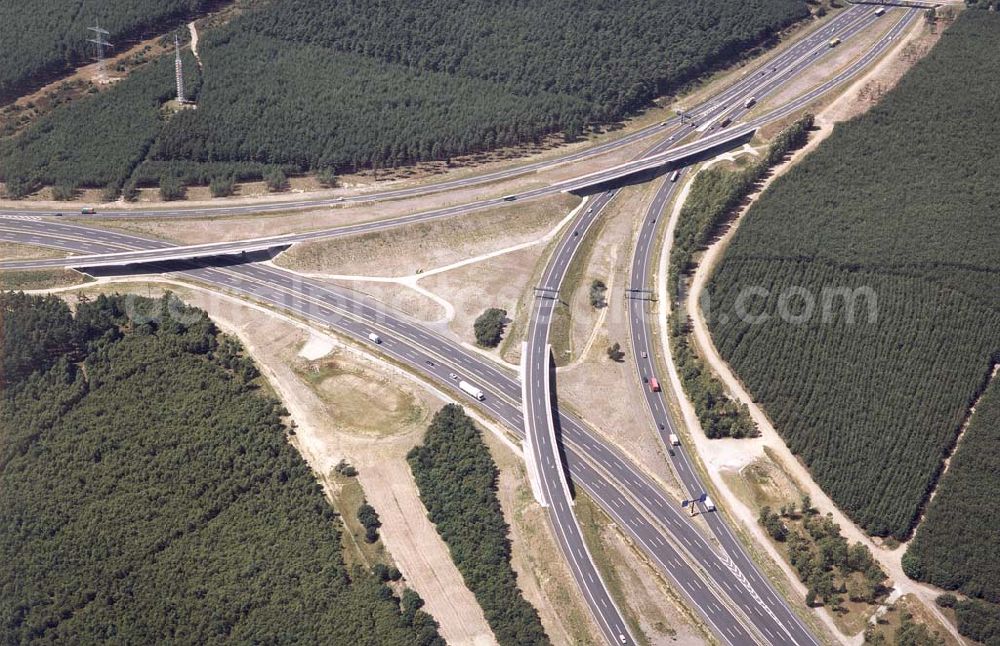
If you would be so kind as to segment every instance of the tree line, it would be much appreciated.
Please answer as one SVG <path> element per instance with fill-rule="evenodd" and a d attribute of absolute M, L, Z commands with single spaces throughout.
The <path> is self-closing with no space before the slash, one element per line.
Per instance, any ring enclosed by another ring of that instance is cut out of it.
<path fill-rule="evenodd" d="M 737 170 L 710 169 L 701 171 L 695 178 L 679 215 L 670 254 L 668 283 L 673 306 L 668 320 L 669 339 L 682 386 L 693 406 L 706 436 L 713 439 L 727 437 L 741 438 L 758 436 L 760 431 L 750 415 L 748 406 L 737 402 L 727 395 L 721 383 L 695 351 L 690 341 L 691 321 L 683 312 L 681 301 L 682 277 L 694 268 L 694 256 L 704 246 L 771 169 L 789 153 L 805 144 L 814 121 L 811 113 L 801 117 L 780 132 L 768 146 L 764 155 L 745 169 Z"/>
<path fill-rule="evenodd" d="M 17 566 L 0 569 L 0 639 L 6 643 L 185 642 L 196 643 L 301 641 L 323 643 L 444 645 L 432 618 L 419 609 L 419 597 L 404 593 L 401 598 L 369 572 L 345 567 L 337 519 L 313 473 L 287 440 L 283 408 L 258 388 L 256 368 L 236 341 L 222 336 L 205 314 L 169 296 L 157 300 L 107 295 L 79 303 L 75 316 L 61 299 L 0 292 L 0 366 L 0 561 Z"/>
<path fill-rule="evenodd" d="M 828 140 L 774 183 L 747 212 L 707 290 L 712 303 L 710 324 L 717 347 L 769 415 L 788 444 L 841 509 L 872 534 L 906 539 L 972 404 L 986 387 L 991 367 L 1000 357 L 1000 221 L 996 217 L 996 184 L 993 171 L 1000 163 L 1000 153 L 992 143 L 1000 138 L 1000 124 L 992 117 L 1000 94 L 1000 71 L 988 61 L 1000 42 L 1000 18 L 994 12 L 964 11 L 932 51 L 870 112 L 838 126 Z M 978 515 L 949 516 L 949 530 L 973 536 L 982 528 Z M 998 533 L 984 531 L 974 544 L 986 554 L 997 554 Z"/>
<path fill-rule="evenodd" d="M 510 564 L 511 552 L 509 533 L 496 492 L 498 471 L 476 427 L 460 405 L 448 404 L 436 413 L 429 426 L 422 445 L 412 448 L 407 457 L 429 517 L 448 546 L 456 566 L 462 574 L 466 584 L 476 597 L 497 640 L 501 645 L 550 644 L 537 612 L 523 597 L 517 586 L 516 575 Z"/>

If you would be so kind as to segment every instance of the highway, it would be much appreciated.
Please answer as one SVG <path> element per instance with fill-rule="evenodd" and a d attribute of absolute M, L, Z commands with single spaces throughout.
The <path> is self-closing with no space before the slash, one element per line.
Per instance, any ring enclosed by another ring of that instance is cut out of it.
<path fill-rule="evenodd" d="M 253 204 L 203 207 L 175 208 L 164 207 L 124 209 L 103 208 L 95 219 L 118 218 L 138 218 L 226 216 L 300 210 L 407 198 L 495 182 L 575 162 L 612 151 L 660 133 L 664 127 L 680 124 L 680 119 L 675 117 L 663 123 L 651 125 L 619 138 L 550 160 L 544 160 L 475 176 L 424 185 L 349 196 L 287 201 L 259 202 Z M 852 7 L 831 18 L 823 29 L 809 35 L 786 51 L 766 62 L 767 66 L 783 66 L 804 47 L 822 42 L 823 36 L 840 24 L 858 15 L 862 8 Z M 55 209 L 0 209 L 0 216 L 25 215 L 53 215 L 66 211 Z M 741 91 L 739 84 L 742 80 L 715 97 L 714 100 L 724 100 Z"/>
<path fill-rule="evenodd" d="M 798 618 L 780 615 L 783 604 L 747 558 L 745 566 L 738 561 L 744 554 L 718 515 L 709 515 L 733 541 L 735 549 L 719 537 L 727 553 L 720 553 L 648 476 L 640 472 L 623 454 L 601 442 L 582 422 L 559 412 L 565 456 L 574 483 L 587 491 L 698 609 L 720 639 L 727 643 L 816 643 L 806 632 L 796 638 Z M 363 343 L 373 326 L 385 333 L 379 351 L 468 401 L 448 376 L 451 371 L 466 377 L 489 393 L 485 402 L 472 402 L 519 434 L 522 428 L 521 389 L 516 376 L 392 313 L 360 297 L 269 267 L 249 264 L 224 269 L 207 267 L 187 269 L 176 275 L 259 300 L 324 325 Z M 94 257 L 136 249 L 153 250 L 140 258 L 156 259 L 178 254 L 170 244 L 44 219 L 23 216 L 0 219 L 0 239 L 53 246 Z M 596 571 L 585 554 L 578 554 L 580 567 L 573 570 L 609 641 L 632 640 L 617 611 L 599 609 L 613 604 L 599 580 L 590 580 Z M 444 217 L 503 202 L 499 199 L 358 226 L 367 231 L 405 223 L 408 218 Z M 583 544 L 571 510 L 566 510 L 554 523 L 573 566 L 573 550 Z M 532 354 L 532 378 L 546 374 L 548 361 L 546 339 L 533 339 L 532 347 L 542 347 L 542 359 Z M 66 258 L 35 265 L 23 262 L 3 263 L 8 267 L 67 266 Z M 716 103 L 697 113 L 709 119 L 732 108 Z M 857 18 L 862 25 L 862 10 L 851 9 L 837 16 L 846 25 Z M 286 236 L 264 239 L 263 245 L 278 246 L 297 241 Z M 600 196 L 593 201 L 593 221 L 603 207 Z M 793 58 L 792 65 L 804 67 L 817 57 L 809 53 L 803 63 Z M 115 256 L 114 264 L 121 264 L 134 256 Z M 548 194 L 565 188 L 556 185 L 542 189 Z M 69 260 L 73 266 L 87 266 L 86 260 Z M 680 476 L 689 489 L 698 483 Z M 732 98 L 754 86 L 748 82 Z M 715 135 L 720 140 L 731 135 L 732 130 Z M 524 193 L 517 199 L 529 199 L 537 194 Z M 672 140 L 654 148 L 655 155 Z M 568 239 L 584 237 L 586 229 Z M 249 246 L 237 242 L 237 252 Z M 335 235 L 345 235 L 343 226 Z"/>
<path fill-rule="evenodd" d="M 0 262 L 0 269 L 25 268 L 47 268 L 71 266 L 104 266 L 223 254 L 235 254 L 315 240 L 372 232 L 509 204 L 502 196 L 467 204 L 456 205 L 389 219 L 305 232 L 229 242 L 176 246 L 168 250 L 122 252 L 102 257 L 91 252 L 68 263 L 65 259 L 45 259 L 29 261 Z M 793 113 L 867 67 L 902 30 L 908 19 L 898 23 L 890 33 L 860 59 L 834 78 L 783 106 L 746 124 L 715 132 L 693 143 L 672 146 L 675 136 L 678 141 L 685 135 L 676 132 L 648 152 L 645 158 L 592 174 L 517 194 L 517 200 L 528 200 L 606 183 L 702 154 L 725 143 L 748 136 L 759 127 Z M 773 66 L 762 75 L 757 70 L 708 101 L 705 106 L 688 112 L 696 124 L 716 118 L 725 113 L 735 114 L 731 101 L 738 97 L 751 94 L 756 84 L 761 97 L 818 60 L 829 49 L 824 45 L 832 33 L 845 40 L 878 20 L 873 9 L 859 6 L 843 12 L 832 22 L 783 53 L 776 63 L 788 60 L 788 70 Z M 0 214 L 0 227 L 5 219 L 9 223 L 34 222 L 38 214 Z M 676 119 L 675 127 L 683 125 Z"/>

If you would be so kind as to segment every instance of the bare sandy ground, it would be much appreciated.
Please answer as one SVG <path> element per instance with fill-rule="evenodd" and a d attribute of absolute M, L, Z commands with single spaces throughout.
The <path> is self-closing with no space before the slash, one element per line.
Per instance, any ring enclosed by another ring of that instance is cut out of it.
<path fill-rule="evenodd" d="M 491 251 L 537 240 L 546 233 L 579 203 L 579 199 L 566 194 L 521 204 L 517 203 L 453 218 L 403 226 L 389 230 L 297 245 L 277 258 L 276 264 L 294 269 L 328 273 L 379 276 L 413 275 L 429 269 L 453 263 Z"/>
<path fill-rule="evenodd" d="M 537 245 L 419 280 L 420 285 L 447 300 L 454 308 L 453 316 L 448 323 L 448 330 L 459 340 L 468 345 L 475 345 L 474 321 L 488 307 L 497 307 L 506 310 L 512 319 L 520 315 L 521 297 L 525 290 L 530 288 L 529 284 L 533 268 L 538 265 L 545 247 Z"/>
<path fill-rule="evenodd" d="M 0 242 L 0 260 L 31 259 L 56 258 L 66 256 L 63 252 L 52 248 L 23 244 Z M 4 221 L 0 219 L 0 225 Z"/>

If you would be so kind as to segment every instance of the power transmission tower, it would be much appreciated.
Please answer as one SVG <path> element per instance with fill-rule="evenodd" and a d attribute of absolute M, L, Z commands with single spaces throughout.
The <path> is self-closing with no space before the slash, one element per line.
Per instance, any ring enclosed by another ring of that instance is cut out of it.
<path fill-rule="evenodd" d="M 96 45 L 98 65 L 98 80 L 102 83 L 108 83 L 106 65 L 104 55 L 104 47 L 114 47 L 107 39 L 110 32 L 104 29 L 99 27 L 99 23 L 95 20 L 95 27 L 89 27 L 88 30 L 94 32 L 94 37 L 87 40 Z"/>
<path fill-rule="evenodd" d="M 182 105 L 186 103 L 184 88 L 182 62 L 179 47 L 179 41 L 177 36 L 175 33 L 175 69 L 176 77 L 177 99 L 178 104 Z"/>

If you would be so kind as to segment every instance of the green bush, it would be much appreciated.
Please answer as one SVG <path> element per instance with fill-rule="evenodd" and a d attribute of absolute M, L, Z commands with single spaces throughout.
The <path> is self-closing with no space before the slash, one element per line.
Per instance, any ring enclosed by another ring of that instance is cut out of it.
<path fill-rule="evenodd" d="M 502 337 L 506 320 L 507 311 L 499 308 L 488 308 L 483 314 L 478 317 L 474 323 L 474 331 L 476 340 L 478 344 L 484 347 L 496 347 L 499 343 Z"/>
<path fill-rule="evenodd" d="M 269 191 L 274 192 L 280 192 L 286 190 L 288 187 L 288 182 L 287 177 L 283 171 L 279 168 L 272 168 L 265 173 L 264 178 Z"/>
<path fill-rule="evenodd" d="M 605 283 L 598 279 L 594 279 L 591 284 L 589 291 L 589 299 L 591 306 L 595 308 L 595 309 L 605 307 L 607 306 L 606 297 L 607 287 Z"/>
<path fill-rule="evenodd" d="M 218 198 L 232 196 L 235 190 L 235 182 L 233 176 L 230 176 L 213 178 L 209 187 L 212 196 Z"/>
<path fill-rule="evenodd" d="M 71 201 L 76 197 L 77 191 L 76 185 L 72 184 L 57 184 L 52 189 L 52 196 L 55 201 Z"/>
<path fill-rule="evenodd" d="M 160 198 L 164 201 L 174 201 L 184 199 L 186 195 L 186 188 L 182 185 L 178 179 L 171 177 L 165 177 L 160 181 L 159 192 Z"/>

